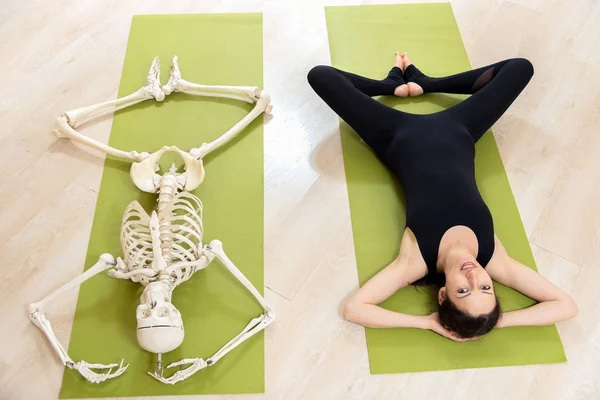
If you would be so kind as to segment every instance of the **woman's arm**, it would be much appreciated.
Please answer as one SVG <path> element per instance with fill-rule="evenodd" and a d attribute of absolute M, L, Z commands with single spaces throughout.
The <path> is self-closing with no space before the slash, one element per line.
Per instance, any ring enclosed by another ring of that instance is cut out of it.
<path fill-rule="evenodd" d="M 416 240 L 410 230 L 405 230 L 403 237 L 399 254 L 397 258 L 360 288 L 347 302 L 344 308 L 344 319 L 371 328 L 391 328 L 408 327 L 430 329 L 429 316 L 417 316 L 399 313 L 382 308 L 377 305 L 384 301 L 401 288 L 425 276 L 428 271 L 423 260 L 419 260 L 414 251 Z"/>
<path fill-rule="evenodd" d="M 566 293 L 538 273 L 510 257 L 498 239 L 496 237 L 496 249 L 493 258 L 486 269 L 492 279 L 514 289 L 523 294 L 537 301 L 539 303 L 524 309 L 503 313 L 497 327 L 522 326 L 537 326 L 548 325 L 575 317 L 579 311 L 573 299 Z"/>

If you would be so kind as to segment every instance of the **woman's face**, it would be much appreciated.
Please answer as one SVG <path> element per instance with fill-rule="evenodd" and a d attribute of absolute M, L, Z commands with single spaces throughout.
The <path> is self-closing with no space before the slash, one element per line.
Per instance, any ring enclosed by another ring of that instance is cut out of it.
<path fill-rule="evenodd" d="M 467 259 L 445 268 L 446 281 L 446 285 L 440 289 L 439 296 L 440 304 L 445 298 L 449 298 L 456 307 L 462 311 L 474 316 L 491 313 L 496 304 L 496 299 L 492 280 L 488 274 L 475 259 Z"/>

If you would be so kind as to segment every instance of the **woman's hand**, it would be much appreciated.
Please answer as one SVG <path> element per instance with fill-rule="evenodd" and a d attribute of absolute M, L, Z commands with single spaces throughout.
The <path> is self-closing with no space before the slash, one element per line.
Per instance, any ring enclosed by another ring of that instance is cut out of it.
<path fill-rule="evenodd" d="M 467 338 L 463 338 L 457 335 L 453 332 L 443 327 L 439 321 L 439 315 L 436 311 L 428 316 L 428 329 L 432 330 L 440 335 L 452 340 L 462 342 L 479 339 L 480 337 Z"/>

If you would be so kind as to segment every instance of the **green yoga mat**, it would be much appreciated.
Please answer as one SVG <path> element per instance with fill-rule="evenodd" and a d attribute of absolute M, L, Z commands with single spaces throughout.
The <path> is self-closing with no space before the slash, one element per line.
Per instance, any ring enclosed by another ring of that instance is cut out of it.
<path fill-rule="evenodd" d="M 441 76 L 464 71 L 471 68 L 449 3 L 338 7 L 325 7 L 332 63 L 336 67 L 370 77 L 384 77 L 392 66 L 395 51 L 407 51 L 415 64 L 428 75 Z M 555 326 L 496 329 L 481 340 L 462 343 L 451 341 L 432 332 L 415 329 L 367 329 L 366 333 L 371 372 L 377 374 L 564 362 L 566 358 Z M 397 255 L 405 220 L 404 196 L 397 182 L 347 124 L 341 123 L 341 135 L 359 277 L 361 286 Z M 535 264 L 510 186 L 492 133 L 488 131 L 477 144 L 476 169 L 479 188 L 493 215 L 497 234 L 513 258 L 535 269 Z M 436 298 L 433 287 L 420 288 L 408 287 L 401 290 L 381 305 L 399 312 L 424 315 L 434 311 Z M 415 99 L 379 98 L 382 102 L 407 112 L 425 114 L 436 112 L 456 104 L 465 96 L 438 94 L 429 94 Z M 505 311 L 528 307 L 534 301 L 501 285 L 497 285 L 497 292 Z"/>
<path fill-rule="evenodd" d="M 72 359 L 100 363 L 119 362 L 122 357 L 131 365 L 121 377 L 99 384 L 88 383 L 75 371 L 65 369 L 60 398 L 109 397 L 222 393 L 255 393 L 264 391 L 264 346 L 262 333 L 251 338 L 214 365 L 173 386 L 160 383 L 145 373 L 154 368 L 156 356 L 141 349 L 137 343 L 135 311 L 142 289 L 141 284 L 111 278 L 102 274 L 81 285 L 69 349 Z M 133 18 L 119 91 L 119 97 L 131 93 L 143 86 L 153 57 L 160 56 L 162 83 L 168 80 L 171 56 L 177 55 L 183 79 L 201 84 L 262 86 L 262 14 L 212 14 L 208 15 L 146 15 Z M 238 138 L 205 158 L 206 180 L 194 193 L 202 200 L 204 207 L 204 242 L 220 239 L 228 255 L 259 291 L 263 291 L 263 142 L 262 117 L 258 117 Z M 248 113 L 254 105 L 234 100 L 196 97 L 175 92 L 160 103 L 150 100 L 115 114 L 109 144 L 120 149 L 154 152 L 164 145 L 175 145 L 186 150 L 218 137 Z M 173 302 L 182 313 L 186 338 L 179 348 L 162 356 L 165 364 L 184 358 L 208 357 L 241 331 L 251 319 L 262 313 L 262 308 L 248 292 L 216 259 L 207 269 L 199 272 L 174 291 Z M 120 257 L 119 231 L 122 214 L 130 201 L 137 200 L 149 211 L 156 205 L 156 196 L 140 192 L 129 178 L 130 164 L 109 158 L 105 164 L 85 267 L 93 265 L 101 253 L 108 252 Z"/>

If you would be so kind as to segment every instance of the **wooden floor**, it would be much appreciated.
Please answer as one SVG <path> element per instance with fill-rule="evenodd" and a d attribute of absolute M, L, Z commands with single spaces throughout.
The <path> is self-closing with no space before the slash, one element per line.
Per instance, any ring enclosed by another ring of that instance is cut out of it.
<path fill-rule="evenodd" d="M 341 302 L 358 286 L 337 119 L 306 85 L 305 75 L 312 65 L 330 63 L 322 1 L 263 0 L 145 1 L 82 1 L 0 0 L 0 271 L 0 400 L 57 398 L 63 370 L 40 332 L 28 321 L 25 307 L 82 270 L 104 160 L 50 134 L 54 119 L 64 111 L 116 97 L 132 14 L 152 13 L 264 12 L 264 89 L 272 95 L 275 112 L 265 128 L 266 297 L 280 317 L 266 332 L 266 393 L 262 395 L 203 397 L 257 399 L 600 399 L 600 94 L 600 3 L 594 0 L 560 1 L 528 0 L 464 0 L 451 2 L 472 64 L 476 67 L 509 57 L 524 56 L 534 62 L 536 74 L 530 84 L 494 130 L 540 271 L 574 296 L 581 310 L 578 318 L 558 325 L 569 362 L 561 365 L 512 367 L 412 374 L 370 376 L 363 328 L 341 320 Z M 53 324 L 61 341 L 68 344 L 76 294 L 71 292 L 52 306 Z M 85 133 L 107 141 L 110 120 L 91 126 Z M 327 5 L 364 4 L 353 0 L 330 0 Z"/>

